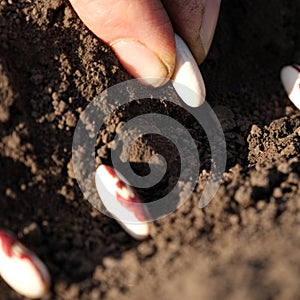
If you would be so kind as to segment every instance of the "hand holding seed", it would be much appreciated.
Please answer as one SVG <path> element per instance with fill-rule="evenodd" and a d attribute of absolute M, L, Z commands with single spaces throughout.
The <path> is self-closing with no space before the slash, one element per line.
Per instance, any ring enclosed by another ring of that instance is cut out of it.
<path fill-rule="evenodd" d="M 176 48 L 174 31 L 184 40 L 199 65 L 206 56 L 212 40 L 219 12 L 220 0 L 138 0 L 113 0 L 109 1 L 99 0 L 88 1 L 82 0 L 69 0 L 79 16 L 92 32 L 111 47 L 120 61 L 130 74 L 139 79 L 144 83 L 155 87 L 162 86 L 174 73 L 176 62 Z"/>
<path fill-rule="evenodd" d="M 217 21 L 221 0 L 113 0 L 109 1 L 99 0 L 69 0 L 79 16 L 92 32 L 112 48 L 117 57 L 129 73 L 145 84 L 155 87 L 163 86 L 170 78 L 180 98 L 190 106 L 195 107 L 200 106 L 205 99 L 205 86 L 198 65 L 205 59 L 212 41 Z M 128 233 L 136 239 L 144 239 L 149 235 L 150 225 L 146 222 L 151 220 L 147 210 L 142 206 L 137 192 L 119 178 L 118 173 L 112 168 L 101 164 L 96 171 L 95 181 L 98 193 L 104 206 Z"/>

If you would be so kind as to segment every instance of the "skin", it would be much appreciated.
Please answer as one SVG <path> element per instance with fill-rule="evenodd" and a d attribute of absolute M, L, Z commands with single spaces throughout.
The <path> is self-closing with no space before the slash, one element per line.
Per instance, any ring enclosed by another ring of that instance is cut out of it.
<path fill-rule="evenodd" d="M 217 21 L 221 0 L 69 0 L 75 11 L 85 24 L 94 34 L 111 47 L 120 61 L 130 74 L 139 79 L 144 83 L 157 87 L 163 85 L 173 75 L 176 59 L 176 53 L 174 35 L 174 30 L 183 38 L 191 50 L 196 60 L 200 64 L 206 56 L 211 43 Z M 156 78 L 150 80 L 146 78 Z"/>

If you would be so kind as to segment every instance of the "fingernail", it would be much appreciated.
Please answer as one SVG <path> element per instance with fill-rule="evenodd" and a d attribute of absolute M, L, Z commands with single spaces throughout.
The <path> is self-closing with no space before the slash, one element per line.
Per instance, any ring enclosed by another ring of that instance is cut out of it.
<path fill-rule="evenodd" d="M 221 0 L 211 0 L 206 2 L 205 12 L 204 13 L 201 26 L 200 33 L 200 38 L 205 52 L 205 56 L 206 56 L 208 52 L 211 45 L 215 30 L 218 18 Z"/>
<path fill-rule="evenodd" d="M 164 63 L 160 57 L 151 50 L 144 45 L 137 41 L 133 40 L 122 40 L 115 43 L 111 44 L 112 49 L 113 49 L 121 63 L 127 70 L 132 75 L 139 80 L 145 84 L 155 87 L 161 86 L 169 80 L 170 74 L 168 66 Z"/>

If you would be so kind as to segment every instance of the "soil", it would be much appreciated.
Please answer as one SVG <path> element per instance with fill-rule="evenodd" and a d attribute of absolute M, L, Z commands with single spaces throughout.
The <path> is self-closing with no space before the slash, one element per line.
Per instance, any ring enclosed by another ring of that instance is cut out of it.
<path fill-rule="evenodd" d="M 71 158 L 73 132 L 80 114 L 91 100 L 107 88 L 130 78 L 109 48 L 96 38 L 82 23 L 67 2 L 59 0 L 46 1 L 2 0 L 0 4 L 0 153 L 1 157 L 0 188 L 0 226 L 14 232 L 24 244 L 36 252 L 48 267 L 52 277 L 51 292 L 45 299 L 222 299 L 300 299 L 300 255 L 300 113 L 287 98 L 279 79 L 280 68 L 287 64 L 300 61 L 300 1 L 233 0 L 222 3 L 220 17 L 214 41 L 209 54 L 201 69 L 207 88 L 207 100 L 218 116 L 223 128 L 227 145 L 227 163 L 223 181 L 214 199 L 203 210 L 197 207 L 210 166 L 202 165 L 198 183 L 190 199 L 174 213 L 154 223 L 148 240 L 138 242 L 129 237 L 114 220 L 95 210 L 83 196 L 74 177 Z M 162 99 L 142 103 L 137 101 L 115 113 L 101 130 L 97 142 L 97 162 L 109 162 L 112 139 L 119 124 L 137 115 L 148 111 L 165 113 L 182 121 L 200 143 L 204 139 L 180 107 L 171 106 Z M 129 158 L 137 171 L 147 173 L 147 161 L 151 152 L 162 149 L 172 167 L 178 159 L 175 149 L 158 136 L 156 140 L 152 137 L 140 139 L 134 146 Z M 0 280 L 0 298 L 6 300 L 23 299 Z M 163 181 L 156 193 L 163 193 L 173 179 Z M 204 141 L 198 153 L 209 160 Z M 153 195 L 144 192 L 143 196 L 147 202 Z"/>

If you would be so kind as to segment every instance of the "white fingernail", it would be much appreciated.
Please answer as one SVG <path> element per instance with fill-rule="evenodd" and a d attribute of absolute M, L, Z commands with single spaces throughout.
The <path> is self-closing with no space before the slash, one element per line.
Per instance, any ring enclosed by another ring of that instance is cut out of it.
<path fill-rule="evenodd" d="M 103 204 L 106 208 L 119 223 L 128 234 L 139 240 L 146 238 L 149 234 L 150 226 L 148 222 L 150 219 L 149 213 L 143 205 L 136 191 L 122 180 L 114 169 L 105 165 L 101 165 L 96 169 L 95 181 L 97 190 Z"/>
<path fill-rule="evenodd" d="M 20 243 L 12 233 L 4 230 L 0 230 L 0 272 L 1 276 L 11 288 L 12 288 L 18 293 L 26 297 L 34 299 L 42 297 L 48 292 L 50 284 L 50 275 L 45 265 L 35 254 Z"/>
<path fill-rule="evenodd" d="M 287 93 L 289 98 L 299 110 L 300 108 L 300 66 L 295 64 L 283 67 L 281 71 L 281 79 L 284 87 Z"/>
<path fill-rule="evenodd" d="M 205 88 L 204 84 L 203 79 L 198 66 L 192 54 L 187 46 L 183 40 L 175 33 L 176 49 L 176 63 L 175 70 L 172 77 L 172 82 L 175 89 L 178 94 L 184 102 L 188 105 L 192 107 L 197 107 L 201 105 L 205 100 Z"/>

